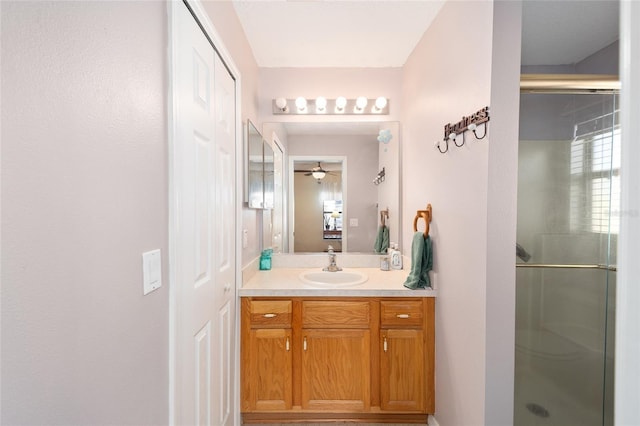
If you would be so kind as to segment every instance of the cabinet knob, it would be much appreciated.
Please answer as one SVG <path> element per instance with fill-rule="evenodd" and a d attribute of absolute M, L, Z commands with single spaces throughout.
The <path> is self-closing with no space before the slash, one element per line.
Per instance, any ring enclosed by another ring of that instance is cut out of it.
<path fill-rule="evenodd" d="M 273 313 L 267 313 L 262 315 L 264 316 L 262 317 L 267 318 L 273 318 L 277 316 L 277 314 Z"/>
<path fill-rule="evenodd" d="M 388 347 L 386 336 L 385 336 L 383 340 L 383 351 L 387 353 Z"/>
<path fill-rule="evenodd" d="M 286 351 L 290 351 L 290 341 L 288 336 L 286 339 L 286 343 L 285 345 Z"/>
<path fill-rule="evenodd" d="M 303 351 L 307 351 L 307 339 L 305 336 L 303 339 Z"/>
<path fill-rule="evenodd" d="M 397 314 L 396 317 L 400 319 L 406 319 L 410 318 L 410 315 L 408 314 Z"/>

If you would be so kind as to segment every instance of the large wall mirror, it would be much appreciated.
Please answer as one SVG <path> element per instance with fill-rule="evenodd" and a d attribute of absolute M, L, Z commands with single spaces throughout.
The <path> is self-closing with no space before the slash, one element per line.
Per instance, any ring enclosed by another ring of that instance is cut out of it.
<path fill-rule="evenodd" d="M 390 241 L 401 243 L 400 135 L 399 122 L 342 122 L 338 123 L 265 123 L 263 130 L 266 140 L 277 140 L 277 146 L 282 146 L 285 152 L 283 165 L 282 208 L 265 215 L 263 242 L 265 247 L 273 247 L 275 252 L 302 253 L 324 252 L 330 244 L 336 251 L 354 253 L 374 253 L 374 246 L 381 220 L 380 210 L 388 210 L 389 214 L 384 223 L 389 227 Z M 379 138 L 381 130 L 386 137 Z"/>

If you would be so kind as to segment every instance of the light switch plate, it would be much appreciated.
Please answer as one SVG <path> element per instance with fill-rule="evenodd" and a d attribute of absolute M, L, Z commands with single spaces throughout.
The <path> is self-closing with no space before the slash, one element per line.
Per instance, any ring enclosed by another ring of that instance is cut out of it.
<path fill-rule="evenodd" d="M 161 251 L 160 249 L 142 253 L 143 265 L 143 294 L 146 295 L 162 286 L 162 274 Z"/>
<path fill-rule="evenodd" d="M 359 225 L 358 218 L 350 218 L 349 221 L 349 226 L 352 227 L 358 227 Z"/>
<path fill-rule="evenodd" d="M 243 229 L 242 234 L 242 248 L 247 248 L 248 246 L 248 231 L 247 229 Z"/>

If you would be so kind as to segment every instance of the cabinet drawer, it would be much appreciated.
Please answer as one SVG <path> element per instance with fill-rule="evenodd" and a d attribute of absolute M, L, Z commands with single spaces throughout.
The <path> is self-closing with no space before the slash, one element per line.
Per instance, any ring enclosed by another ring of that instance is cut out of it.
<path fill-rule="evenodd" d="M 252 327 L 257 326 L 263 327 L 266 326 L 278 326 L 291 327 L 292 312 L 292 300 L 252 300 L 250 303 L 250 318 Z"/>
<path fill-rule="evenodd" d="M 368 328 L 370 323 L 371 313 L 370 302 L 366 301 L 303 301 L 302 308 L 302 316 L 303 328 Z"/>
<path fill-rule="evenodd" d="M 395 300 L 393 301 L 381 301 L 380 304 L 381 326 L 410 326 L 414 327 L 423 325 L 423 318 L 424 318 L 422 301 L 418 300 Z"/>

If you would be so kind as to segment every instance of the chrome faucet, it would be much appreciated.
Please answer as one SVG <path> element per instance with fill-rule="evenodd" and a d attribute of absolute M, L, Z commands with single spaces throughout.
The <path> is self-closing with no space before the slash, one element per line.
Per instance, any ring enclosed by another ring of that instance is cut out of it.
<path fill-rule="evenodd" d="M 336 261 L 336 255 L 334 251 L 334 248 L 330 245 L 328 246 L 329 262 L 330 262 L 328 266 L 324 268 L 323 267 L 323 271 L 334 272 L 341 271 L 342 269 L 343 268 L 337 266 Z"/>

